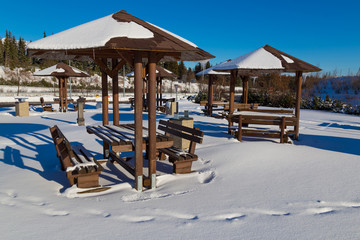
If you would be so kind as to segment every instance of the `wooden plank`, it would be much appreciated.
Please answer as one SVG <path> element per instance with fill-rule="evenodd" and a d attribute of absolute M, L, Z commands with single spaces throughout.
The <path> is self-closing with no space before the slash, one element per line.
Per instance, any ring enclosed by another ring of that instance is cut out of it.
<path fill-rule="evenodd" d="M 202 139 L 198 137 L 190 135 L 186 133 L 181 132 L 175 129 L 173 129 L 160 125 L 159 124 L 158 129 L 176 136 L 186 139 L 190 141 L 193 141 L 198 143 L 202 143 Z"/>
<path fill-rule="evenodd" d="M 117 157 L 115 153 L 111 151 L 109 154 L 110 154 L 111 158 L 119 164 L 127 171 L 132 175 L 135 176 L 135 168 L 120 158 Z"/>
<path fill-rule="evenodd" d="M 177 124 L 167 121 L 161 120 L 160 119 L 159 124 L 160 124 L 173 128 L 174 128 L 181 131 L 187 132 L 187 133 L 202 137 L 204 136 L 204 132 L 194 128 L 191 128 Z"/>
<path fill-rule="evenodd" d="M 92 126 L 87 126 L 86 128 L 88 133 L 93 134 L 94 134 L 103 140 L 103 141 L 112 146 L 118 144 L 114 144 L 116 143 L 114 142 L 109 138 L 105 135 L 98 131 Z"/>
<path fill-rule="evenodd" d="M 120 144 L 121 140 L 121 139 L 113 135 L 111 131 L 110 131 L 106 128 L 102 126 L 93 126 L 94 128 L 95 129 L 106 136 L 114 142 L 113 146 L 114 145 L 116 145 Z"/>

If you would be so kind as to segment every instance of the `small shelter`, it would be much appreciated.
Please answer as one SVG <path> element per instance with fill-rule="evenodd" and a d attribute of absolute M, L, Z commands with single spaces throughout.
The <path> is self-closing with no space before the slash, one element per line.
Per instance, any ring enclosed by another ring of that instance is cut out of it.
<path fill-rule="evenodd" d="M 314 72 L 321 71 L 321 69 L 274 48 L 266 44 L 265 46 L 227 62 L 218 65 L 214 67 L 214 70 L 219 71 L 231 71 L 230 88 L 230 95 L 229 112 L 231 115 L 234 111 L 234 104 L 235 84 L 237 76 L 241 76 L 243 80 L 243 102 L 247 104 L 248 92 L 248 83 L 250 76 L 253 76 L 264 73 L 277 72 L 291 72 L 296 73 L 296 84 L 297 88 L 296 93 L 296 97 L 295 116 L 297 120 L 297 124 L 295 127 L 295 139 L 298 139 L 299 133 L 300 106 L 301 100 L 301 96 L 302 74 L 305 72 Z"/>
<path fill-rule="evenodd" d="M 215 76 L 220 75 L 230 75 L 230 73 L 226 72 L 215 71 L 214 68 L 216 66 L 213 66 L 197 73 L 196 75 L 199 76 L 208 75 L 208 96 L 207 111 L 207 115 L 212 116 L 213 104 L 214 87 L 213 85 Z M 227 62 L 231 60 L 228 60 L 224 62 Z M 221 62 L 220 64 L 222 64 Z"/>
<path fill-rule="evenodd" d="M 135 139 L 134 143 L 135 153 L 135 168 L 134 173 L 136 190 L 142 191 L 143 185 L 153 188 L 156 186 L 156 64 L 160 61 L 199 61 L 214 58 L 214 56 L 203 50 L 193 43 L 177 35 L 131 15 L 123 10 L 110 15 L 81 25 L 33 42 L 28 45 L 28 52 L 35 57 L 44 58 L 88 60 L 93 60 L 100 67 L 102 74 L 102 112 L 104 125 L 109 124 L 108 111 L 108 90 L 107 75 L 113 79 L 113 125 L 119 125 L 118 90 L 118 70 L 126 63 L 134 67 L 135 115 Z M 148 147 L 149 173 L 146 179 L 143 178 L 143 118 L 142 114 L 143 104 L 142 98 L 143 88 L 143 64 L 147 65 L 148 79 L 149 104 L 148 121 Z M 104 153 L 109 152 L 109 147 L 104 142 Z M 108 63 L 111 62 L 111 69 Z"/>
<path fill-rule="evenodd" d="M 177 75 L 170 71 L 160 66 L 156 66 L 156 75 L 157 85 L 156 96 L 157 102 L 156 100 L 157 107 L 161 107 L 163 101 L 162 90 L 162 80 L 165 78 L 175 78 L 178 76 Z M 148 75 L 142 79 L 144 80 L 143 85 L 143 89 L 144 99 L 146 99 L 148 98 L 144 96 L 148 93 L 147 90 L 147 79 Z M 132 72 L 126 75 L 128 77 L 134 77 L 134 72 Z"/>
<path fill-rule="evenodd" d="M 91 77 L 88 74 L 76 68 L 70 66 L 64 63 L 61 62 L 57 64 L 42 70 L 38 71 L 33 74 L 35 76 L 46 76 L 55 77 L 58 79 L 59 85 L 59 97 L 60 111 L 62 112 L 66 112 L 68 107 L 67 88 L 67 81 L 69 77 Z"/>

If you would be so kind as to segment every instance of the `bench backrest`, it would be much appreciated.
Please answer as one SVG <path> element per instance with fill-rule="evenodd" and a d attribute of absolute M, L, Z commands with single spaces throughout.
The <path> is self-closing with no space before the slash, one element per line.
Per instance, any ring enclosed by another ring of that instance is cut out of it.
<path fill-rule="evenodd" d="M 57 155 L 60 161 L 62 168 L 62 170 L 66 170 L 68 167 L 73 166 L 71 159 L 74 155 L 73 153 L 69 142 L 58 127 L 56 124 L 55 126 L 51 127 L 50 130 L 51 134 L 57 153 Z"/>
<path fill-rule="evenodd" d="M 201 144 L 203 140 L 204 132 L 196 128 L 191 128 L 177 124 L 174 123 L 169 120 L 169 121 L 160 120 L 159 122 L 158 129 L 164 131 L 166 135 L 172 134 L 172 135 L 183 138 L 190 141 L 190 145 L 189 150 L 190 153 L 194 153 L 196 144 L 197 143 Z"/>
<path fill-rule="evenodd" d="M 297 122 L 296 117 L 288 117 L 282 116 L 284 117 L 276 116 L 268 116 L 248 115 L 228 115 L 227 117 L 228 121 L 239 123 L 239 119 L 241 116 L 241 122 L 244 124 L 250 124 L 269 125 L 279 125 L 282 123 L 282 119 L 284 119 L 286 127 L 287 126 L 295 126 Z"/>

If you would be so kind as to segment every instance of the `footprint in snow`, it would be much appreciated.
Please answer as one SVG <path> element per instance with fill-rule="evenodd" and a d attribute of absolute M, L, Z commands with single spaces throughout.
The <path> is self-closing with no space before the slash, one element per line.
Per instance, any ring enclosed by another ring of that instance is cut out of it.
<path fill-rule="evenodd" d="M 319 215 L 335 213 L 336 212 L 335 209 L 327 207 L 322 207 L 318 208 L 310 208 L 305 211 L 306 214 L 315 215 Z"/>
<path fill-rule="evenodd" d="M 330 202 L 322 201 L 318 200 L 320 201 L 316 201 L 322 205 L 330 207 L 330 206 L 337 207 L 341 207 L 356 208 L 360 208 L 360 203 L 358 202 Z"/>
<path fill-rule="evenodd" d="M 212 182 L 216 176 L 215 172 L 213 171 L 208 171 L 204 172 L 200 172 L 198 176 L 198 181 L 203 184 L 206 184 Z"/>
<path fill-rule="evenodd" d="M 151 216 L 138 216 L 126 215 L 122 215 L 120 216 L 116 216 L 115 219 L 123 220 L 128 222 L 137 223 L 149 222 L 155 220 L 155 217 Z"/>
<path fill-rule="evenodd" d="M 51 216 L 65 216 L 69 215 L 69 212 L 65 211 L 50 209 L 48 209 L 44 211 L 44 214 Z"/>
<path fill-rule="evenodd" d="M 226 221 L 230 222 L 237 221 L 246 217 L 247 216 L 246 214 L 238 213 L 230 213 L 228 214 L 223 214 L 212 216 L 204 219 L 206 219 L 212 221 Z"/>
<path fill-rule="evenodd" d="M 110 217 L 111 215 L 112 214 L 103 211 L 97 210 L 91 210 L 87 212 L 93 215 L 100 216 L 106 218 Z"/>

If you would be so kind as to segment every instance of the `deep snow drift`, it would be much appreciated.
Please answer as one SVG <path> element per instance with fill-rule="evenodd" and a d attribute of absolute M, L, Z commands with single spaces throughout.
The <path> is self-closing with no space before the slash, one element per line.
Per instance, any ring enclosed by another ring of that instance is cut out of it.
<path fill-rule="evenodd" d="M 196 126 L 205 132 L 204 143 L 197 146 L 196 152 L 200 158 L 193 166 L 194 173 L 183 175 L 171 174 L 172 167 L 167 161 L 158 163 L 157 188 L 139 193 L 132 188 L 134 180 L 117 165 L 103 164 L 105 171 L 100 176 L 102 185 L 112 186 L 110 191 L 92 194 L 76 194 L 76 187 L 70 188 L 64 172 L 60 171 L 60 166 L 48 128 L 56 124 L 70 141 L 83 143 L 98 159 L 102 158 L 101 142 L 96 136 L 87 134 L 85 127 L 76 126 L 76 112 L 60 113 L 41 112 L 40 107 L 31 107 L 30 117 L 14 117 L 15 108 L 0 108 L 0 227 L 3 239 L 171 239 L 360 239 L 360 209 L 360 118 L 356 116 L 306 110 L 301 111 L 300 140 L 290 144 L 279 144 L 278 139 L 244 138 L 244 142 L 239 142 L 227 134 L 227 121 L 203 116 L 199 105 L 183 100 L 180 104 L 180 110 L 189 110 Z M 101 124 L 101 109 L 97 109 L 94 102 L 86 104 L 85 121 L 87 125 Z M 120 104 L 120 121 L 124 123 L 133 121 L 133 113 L 128 104 Z M 161 113 L 157 113 L 157 119 L 169 118 Z M 148 115 L 144 113 L 144 126 Z"/>

